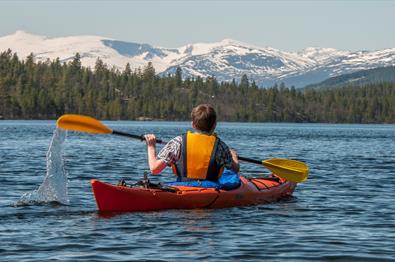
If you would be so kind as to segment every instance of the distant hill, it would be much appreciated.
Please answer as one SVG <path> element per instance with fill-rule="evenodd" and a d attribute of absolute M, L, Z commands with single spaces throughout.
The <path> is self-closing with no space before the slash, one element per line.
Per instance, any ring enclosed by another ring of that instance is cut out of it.
<path fill-rule="evenodd" d="M 326 48 L 310 47 L 298 52 L 291 52 L 269 47 L 261 47 L 229 39 L 211 43 L 192 43 L 176 48 L 165 48 L 146 44 L 121 41 L 100 36 L 73 36 L 52 38 L 30 34 L 19 30 L 13 34 L 5 36 L 0 36 L 0 53 L 10 49 L 18 54 L 18 57 L 24 59 L 32 53 L 36 62 L 43 62 L 59 58 L 60 62 L 71 62 L 78 51 L 83 66 L 94 68 L 98 57 L 110 67 L 114 67 L 123 71 L 128 62 L 132 70 L 142 68 L 152 61 L 156 73 L 163 77 L 174 73 L 179 66 L 182 70 L 182 78 L 210 78 L 214 77 L 219 81 L 232 82 L 233 78 L 238 83 L 244 74 L 245 74 L 260 87 L 267 87 L 283 83 L 287 86 L 293 86 L 297 88 L 323 81 L 328 78 L 364 70 L 395 65 L 395 48 L 389 48 L 380 50 L 348 51 Z"/>
<path fill-rule="evenodd" d="M 348 86 L 358 86 L 371 84 L 386 83 L 395 83 L 395 66 L 391 66 L 387 67 L 381 67 L 373 69 L 363 70 L 356 72 L 333 77 L 319 83 L 306 86 L 306 88 L 328 88 Z"/>

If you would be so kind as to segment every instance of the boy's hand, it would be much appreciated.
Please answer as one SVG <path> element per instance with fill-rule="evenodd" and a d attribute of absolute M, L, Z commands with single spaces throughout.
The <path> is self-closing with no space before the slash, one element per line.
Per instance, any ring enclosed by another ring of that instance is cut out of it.
<path fill-rule="evenodd" d="M 238 160 L 238 155 L 236 151 L 237 150 L 231 149 L 230 148 L 230 152 L 233 160 L 236 161 Z"/>
<path fill-rule="evenodd" d="M 238 159 L 238 155 L 236 151 L 234 149 L 230 149 L 230 151 L 232 159 L 232 170 L 237 173 L 240 171 L 240 167 Z"/>
<path fill-rule="evenodd" d="M 156 143 L 156 138 L 154 134 L 148 134 L 144 135 L 144 137 L 148 147 L 152 147 L 151 146 L 155 147 Z"/>

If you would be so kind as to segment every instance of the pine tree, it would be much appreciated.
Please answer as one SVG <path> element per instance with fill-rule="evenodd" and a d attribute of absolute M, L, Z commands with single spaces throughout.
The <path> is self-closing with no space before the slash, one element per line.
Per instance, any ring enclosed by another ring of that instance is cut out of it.
<path fill-rule="evenodd" d="M 248 88 L 249 86 L 249 82 L 248 78 L 246 74 L 243 74 L 241 78 L 240 85 L 241 88 Z"/>
<path fill-rule="evenodd" d="M 219 83 L 213 76 L 206 79 L 199 77 L 182 79 L 181 68 L 177 68 L 175 75 L 158 77 L 151 62 L 144 67 L 132 70 L 129 64 L 125 65 L 125 70 L 121 72 L 115 67 L 108 69 L 101 59 L 97 59 L 94 70 L 81 66 L 81 57 L 77 53 L 70 63 L 61 63 L 59 59 L 42 62 L 35 62 L 34 55 L 30 54 L 24 61 L 20 61 L 15 53 L 8 49 L 0 54 L 0 115 L 6 118 L 40 119 L 56 118 L 65 113 L 80 113 L 99 118 L 120 119 L 133 119 L 142 116 L 171 120 L 188 120 L 190 108 L 200 103 L 212 103 L 218 109 L 220 120 L 241 121 L 266 121 L 356 123 L 395 123 L 395 84 L 374 84 L 366 86 L 347 86 L 331 89 L 309 89 L 299 90 L 294 87 L 288 88 L 284 83 L 268 88 L 258 88 L 254 81 L 250 82 L 247 76 L 243 75 L 239 84 L 235 81 Z"/>
<path fill-rule="evenodd" d="M 182 84 L 182 69 L 179 67 L 177 67 L 175 75 L 175 81 L 176 87 L 180 87 Z"/>

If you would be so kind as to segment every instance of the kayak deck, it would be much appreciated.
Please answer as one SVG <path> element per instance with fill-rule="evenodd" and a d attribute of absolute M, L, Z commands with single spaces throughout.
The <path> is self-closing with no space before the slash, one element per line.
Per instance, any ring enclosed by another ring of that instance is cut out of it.
<path fill-rule="evenodd" d="M 174 186 L 175 191 L 171 192 L 167 190 L 152 188 L 139 188 L 124 186 L 115 186 L 95 179 L 91 180 L 92 189 L 95 197 L 98 209 L 100 211 L 132 212 L 137 211 L 149 211 L 171 209 L 217 208 L 221 208 L 262 204 L 276 201 L 291 195 L 296 187 L 296 183 L 284 180 L 280 178 L 270 179 L 248 179 L 240 176 L 241 184 L 237 189 L 227 191 L 222 189 L 191 187 L 183 186 Z"/>

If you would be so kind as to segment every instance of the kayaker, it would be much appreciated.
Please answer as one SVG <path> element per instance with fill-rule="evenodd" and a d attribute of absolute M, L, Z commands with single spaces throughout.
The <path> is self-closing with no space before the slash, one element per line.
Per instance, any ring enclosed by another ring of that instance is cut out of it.
<path fill-rule="evenodd" d="M 167 166 L 171 166 L 174 172 L 177 176 L 177 181 L 184 181 L 207 180 L 217 182 L 225 168 L 236 173 L 240 172 L 238 158 L 236 151 L 229 148 L 214 132 L 217 123 L 216 118 L 216 113 L 213 107 L 208 104 L 201 104 L 193 108 L 191 113 L 193 132 L 188 131 L 187 133 L 176 137 L 169 141 L 156 156 L 156 140 L 154 134 L 146 134 L 145 137 L 147 143 L 148 161 L 149 167 L 152 174 L 158 174 Z"/>

